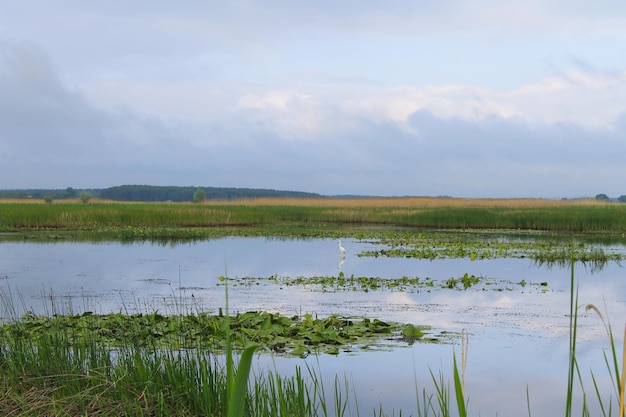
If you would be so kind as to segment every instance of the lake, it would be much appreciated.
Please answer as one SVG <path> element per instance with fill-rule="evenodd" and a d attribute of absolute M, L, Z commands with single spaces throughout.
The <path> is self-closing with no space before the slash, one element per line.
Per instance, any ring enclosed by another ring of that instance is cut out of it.
<path fill-rule="evenodd" d="M 379 244 L 353 239 L 341 240 L 348 253 L 342 262 L 335 239 L 292 239 L 231 237 L 184 244 L 123 243 L 0 243 L 0 312 L 4 317 L 29 311 L 39 314 L 123 311 L 173 313 L 199 310 L 215 312 L 226 304 L 222 275 L 234 279 L 229 286 L 230 312 L 258 310 L 294 315 L 309 313 L 322 317 L 334 315 L 358 316 L 433 326 L 433 333 L 467 331 L 470 339 L 464 385 L 471 415 L 527 416 L 527 387 L 532 415 L 555 415 L 564 411 L 568 365 L 570 268 L 539 266 L 528 259 L 469 260 L 465 259 L 425 260 L 358 256 L 362 251 L 377 249 Z M 434 392 L 431 373 L 452 382 L 453 351 L 460 360 L 460 338 L 454 337 L 443 343 L 417 343 L 374 352 L 343 352 L 336 356 L 321 354 L 302 359 L 258 355 L 255 359 L 256 372 L 272 369 L 286 375 L 308 363 L 327 383 L 330 393 L 335 375 L 349 382 L 362 416 L 381 406 L 391 414 L 415 415 L 416 389 Z M 611 262 L 597 272 L 577 263 L 575 270 L 580 305 L 594 304 L 612 321 L 617 342 L 621 347 L 626 313 L 626 282 L 622 266 Z M 368 292 L 285 284 L 267 277 L 287 278 L 339 275 L 390 278 L 411 277 L 432 278 L 437 285 L 402 291 L 381 289 Z M 592 368 L 603 389 L 610 390 L 602 350 L 610 347 L 604 326 L 596 313 L 580 309 L 577 359 L 586 380 Z M 467 273 L 481 278 L 482 282 L 466 290 L 441 288 L 439 284 L 449 278 L 458 278 Z M 591 405 L 596 403 L 591 382 L 586 382 Z"/>

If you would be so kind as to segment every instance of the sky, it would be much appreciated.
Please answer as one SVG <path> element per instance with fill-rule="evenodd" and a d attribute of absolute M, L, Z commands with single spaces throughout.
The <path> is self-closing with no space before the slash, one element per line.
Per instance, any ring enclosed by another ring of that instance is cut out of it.
<path fill-rule="evenodd" d="M 328 195 L 424 196 L 577 198 L 602 194 L 615 198 L 626 194 L 626 2 L 620 0 L 436 1 L 429 0 L 261 1 L 166 1 L 0 0 L 0 189 L 49 188 L 101 188 L 129 184 L 262 188 L 313 192 Z"/>

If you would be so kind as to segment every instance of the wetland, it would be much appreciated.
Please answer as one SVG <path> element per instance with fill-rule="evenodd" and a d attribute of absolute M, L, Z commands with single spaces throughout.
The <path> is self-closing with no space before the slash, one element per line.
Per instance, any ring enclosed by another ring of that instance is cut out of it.
<path fill-rule="evenodd" d="M 167 238 L 168 230 L 142 226 L 116 225 L 94 240 L 94 230 L 76 232 L 80 227 L 17 230 L 9 228 L 0 246 L 1 315 L 6 324 L 19 323 L 35 334 L 56 319 L 64 329 L 92 329 L 112 347 L 121 341 L 135 340 L 134 345 L 156 341 L 154 348 L 194 349 L 199 337 L 216 336 L 200 342 L 213 346 L 218 357 L 223 347 L 222 322 L 228 302 L 234 339 L 239 338 L 239 348 L 253 342 L 264 346 L 253 358 L 253 374 L 260 375 L 270 372 L 292 377 L 302 369 L 313 369 L 318 380 L 333 388 L 337 376 L 347 379 L 349 406 L 343 415 L 369 415 L 382 409 L 386 415 L 418 415 L 416 400 L 422 391 L 437 393 L 435 374 L 452 379 L 453 357 L 462 353 L 462 333 L 469 339 L 463 382 L 470 415 L 525 415 L 553 415 L 562 412 L 566 400 L 570 321 L 571 269 L 573 264 L 579 300 L 577 361 L 591 392 L 591 368 L 599 388 L 607 398 L 612 394 L 612 378 L 607 374 L 603 354 L 611 348 L 603 321 L 593 312 L 581 307 L 592 303 L 620 329 L 626 316 L 626 283 L 622 266 L 626 251 L 626 240 L 618 229 L 608 233 L 513 229 L 441 229 L 388 224 L 329 224 L 322 218 L 305 228 L 288 219 L 289 224 L 247 228 L 194 229 L 193 236 Z M 347 251 L 344 257 L 337 248 L 338 237 Z M 622 335 L 617 330 L 616 344 L 621 347 Z M 574 400 L 579 407 L 583 399 L 578 394 Z"/>

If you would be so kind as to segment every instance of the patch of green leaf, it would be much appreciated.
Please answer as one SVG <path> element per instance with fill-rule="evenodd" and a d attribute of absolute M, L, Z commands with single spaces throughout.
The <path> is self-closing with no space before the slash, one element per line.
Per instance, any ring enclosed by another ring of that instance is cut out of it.
<path fill-rule="evenodd" d="M 0 345 L 10 339 L 37 340 L 52 332 L 62 332 L 70 345 L 83 343 L 87 340 L 97 339 L 104 345 L 115 348 L 131 345 L 135 347 L 158 348 L 172 347 L 178 349 L 198 348 L 225 349 L 228 341 L 235 349 L 245 349 L 253 343 L 279 354 L 305 356 L 313 352 L 351 351 L 363 347 L 387 346 L 391 343 L 398 345 L 403 343 L 403 324 L 367 318 L 331 316 L 323 318 L 314 317 L 310 314 L 289 317 L 276 313 L 250 311 L 229 316 L 206 313 L 166 316 L 157 313 L 126 315 L 117 312 L 103 315 L 89 313 L 49 317 L 27 314 L 17 321 L 4 324 L 0 329 Z M 421 332 L 425 327 L 420 327 L 420 333 L 411 333 L 412 341 L 419 340 L 425 335 Z"/>

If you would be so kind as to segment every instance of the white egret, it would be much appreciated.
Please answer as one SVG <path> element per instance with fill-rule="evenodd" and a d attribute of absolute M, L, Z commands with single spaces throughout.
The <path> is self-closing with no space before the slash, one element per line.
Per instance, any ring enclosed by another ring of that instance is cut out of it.
<path fill-rule="evenodd" d="M 344 247 L 342 247 L 341 242 L 341 240 L 338 240 L 338 245 L 340 253 L 342 256 L 345 255 L 346 251 Z"/>

